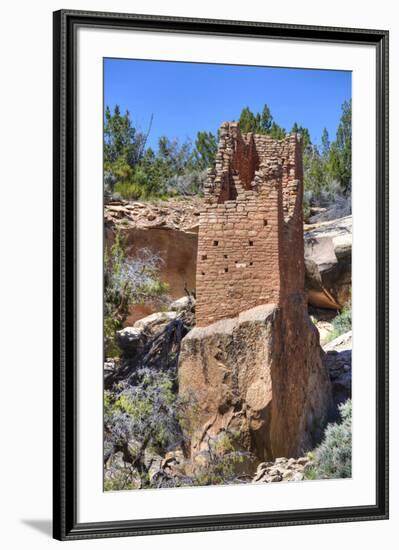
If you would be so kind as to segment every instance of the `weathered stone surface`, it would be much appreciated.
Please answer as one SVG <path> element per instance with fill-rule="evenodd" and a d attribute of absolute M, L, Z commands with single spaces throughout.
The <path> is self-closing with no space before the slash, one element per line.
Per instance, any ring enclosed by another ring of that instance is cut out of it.
<path fill-rule="evenodd" d="M 111 228 L 116 225 L 119 230 L 134 229 L 150 229 L 161 228 L 164 230 L 178 230 L 182 232 L 197 231 L 199 213 L 203 205 L 202 199 L 198 197 L 192 197 L 185 199 L 179 196 L 179 200 L 171 199 L 165 201 L 151 202 L 143 202 L 122 200 L 118 201 L 110 201 L 104 205 L 104 215 L 106 227 Z"/>
<path fill-rule="evenodd" d="M 337 351 L 338 352 L 352 349 L 352 330 L 342 334 L 333 340 L 332 340 L 324 345 L 323 348 L 326 353 L 333 351 Z"/>
<path fill-rule="evenodd" d="M 261 463 L 258 466 L 255 474 L 253 478 L 253 483 L 265 483 L 287 481 L 302 481 L 304 478 L 304 472 L 306 467 L 311 466 L 311 460 L 307 457 L 301 457 L 297 459 L 291 458 L 280 457 L 273 462 Z"/>
<path fill-rule="evenodd" d="M 179 312 L 183 310 L 185 310 L 190 307 L 194 307 L 195 305 L 195 300 L 191 297 L 185 296 L 183 297 L 178 299 L 171 303 L 169 307 L 171 311 L 174 311 Z"/>
<path fill-rule="evenodd" d="M 108 245 L 112 244 L 116 228 L 122 233 L 126 242 L 126 253 L 128 257 L 134 258 L 144 249 L 148 249 L 162 259 L 160 266 L 160 279 L 168 285 L 168 295 L 172 300 L 180 298 L 185 295 L 186 290 L 192 291 L 196 288 L 195 277 L 197 246 L 197 228 L 192 230 L 188 229 L 183 222 L 174 228 L 170 221 L 163 229 L 158 226 L 144 226 L 138 222 L 125 217 L 120 221 L 127 220 L 128 224 L 119 224 L 113 217 L 106 227 L 106 237 Z M 135 321 L 158 310 L 160 303 L 136 304 L 132 305 L 125 326 L 132 326 Z M 168 203 L 164 206 L 163 211 L 171 210 L 171 217 L 175 209 Z M 188 213 L 186 217 L 190 217 L 190 206 L 184 203 Z M 183 206 L 180 204 L 181 218 L 184 219 Z M 195 216 L 195 223 L 198 224 L 198 218 Z"/>
<path fill-rule="evenodd" d="M 116 383 L 129 381 L 141 367 L 157 369 L 166 369 L 177 368 L 177 360 L 179 353 L 181 340 L 192 327 L 194 314 L 191 306 L 182 309 L 178 312 L 174 311 L 158 312 L 137 321 L 134 327 L 127 327 L 117 332 L 117 340 L 122 352 L 121 357 L 116 360 L 108 360 L 104 365 L 104 382 L 105 388 L 110 388 Z"/>
<path fill-rule="evenodd" d="M 142 351 L 144 343 L 143 341 L 142 332 L 139 328 L 129 327 L 125 327 L 125 328 L 116 332 L 116 337 L 118 344 L 123 352 L 130 355 Z"/>
<path fill-rule="evenodd" d="M 122 351 L 124 357 L 129 357 L 131 358 L 144 353 L 148 344 L 151 343 L 151 339 L 162 333 L 162 330 L 172 322 L 177 319 L 178 315 L 176 311 L 168 311 L 164 312 L 156 312 L 137 321 L 133 327 L 128 326 L 116 332 L 116 336 L 117 342 Z"/>
<path fill-rule="evenodd" d="M 313 322 L 317 328 L 319 332 L 320 338 L 320 342 L 322 346 L 331 340 L 331 334 L 334 329 L 333 321 L 336 317 L 338 313 L 336 310 L 329 309 L 317 308 L 310 306 L 308 309 L 309 314 Z"/>
<path fill-rule="evenodd" d="M 140 331 L 152 332 L 155 330 L 159 330 L 159 328 L 173 320 L 176 319 L 177 315 L 176 311 L 167 311 L 165 312 L 157 312 L 143 318 L 142 318 L 134 323 L 134 328 Z"/>
<path fill-rule="evenodd" d="M 311 465 L 311 460 L 309 457 L 291 458 L 280 457 L 273 462 L 263 462 L 258 465 L 256 473 L 253 478 L 253 483 L 267 483 L 279 481 L 300 481 L 304 479 L 305 468 Z"/>
<path fill-rule="evenodd" d="M 316 307 L 336 309 L 340 309 L 347 301 L 350 295 L 351 281 L 352 226 L 352 217 L 348 216 L 340 219 L 322 223 L 307 227 L 304 237 L 305 245 L 306 286 L 308 290 L 308 299 L 310 304 Z"/>
<path fill-rule="evenodd" d="M 179 391 L 182 398 L 193 399 L 196 412 L 196 423 L 190 435 L 192 456 L 200 451 L 202 443 L 208 436 L 213 437 L 224 429 L 239 430 L 241 448 L 253 453 L 259 460 L 269 460 L 279 456 L 298 457 L 313 446 L 321 438 L 323 428 L 332 409 L 331 387 L 327 371 L 323 363 L 317 330 L 308 318 L 303 300 L 298 297 L 280 308 L 272 304 L 256 307 L 241 313 L 237 318 L 222 320 L 206 327 L 197 327 L 188 333 L 182 342 L 179 367 Z"/>

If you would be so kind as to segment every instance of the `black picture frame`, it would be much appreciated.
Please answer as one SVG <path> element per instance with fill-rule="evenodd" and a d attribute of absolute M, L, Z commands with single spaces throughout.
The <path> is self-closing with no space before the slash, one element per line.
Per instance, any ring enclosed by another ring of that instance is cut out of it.
<path fill-rule="evenodd" d="M 53 78 L 54 88 L 54 141 L 53 164 L 54 190 L 54 381 L 54 415 L 53 534 L 56 539 L 66 540 L 203 531 L 384 519 L 388 519 L 388 39 L 389 31 L 253 22 L 231 21 L 130 14 L 62 10 L 54 13 L 53 20 L 54 36 Z M 377 289 L 376 418 L 376 505 L 364 506 L 218 515 L 88 523 L 77 523 L 77 369 L 76 358 L 77 338 L 76 323 L 77 281 L 76 272 L 77 242 L 76 121 L 76 31 L 80 26 L 103 28 L 145 30 L 265 38 L 374 45 L 376 49 L 377 114 L 376 127 L 376 216 L 377 257 L 376 262 Z"/>

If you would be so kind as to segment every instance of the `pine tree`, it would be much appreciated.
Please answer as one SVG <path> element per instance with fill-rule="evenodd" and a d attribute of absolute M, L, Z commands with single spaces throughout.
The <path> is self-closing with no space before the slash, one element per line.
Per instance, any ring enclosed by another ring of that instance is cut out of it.
<path fill-rule="evenodd" d="M 214 161 L 216 155 L 217 149 L 217 139 L 215 135 L 211 132 L 202 131 L 204 132 L 198 132 L 196 137 L 195 148 L 193 154 L 193 167 L 198 170 L 203 170 L 211 167 Z"/>
<path fill-rule="evenodd" d="M 129 111 L 127 109 L 124 115 L 121 114 L 120 107 L 116 104 L 113 115 L 110 109 L 107 105 L 105 113 L 104 136 L 104 163 L 114 163 L 119 159 L 123 158 L 128 165 L 132 168 L 140 159 L 143 153 L 146 136 L 133 127 Z"/>
<path fill-rule="evenodd" d="M 351 154 L 352 130 L 351 121 L 352 117 L 351 108 L 351 101 L 345 101 L 342 107 L 342 113 L 336 135 L 336 140 L 332 143 L 330 153 L 330 163 L 332 176 L 338 180 L 345 193 L 349 193 L 351 186 Z"/>
<path fill-rule="evenodd" d="M 256 132 L 259 128 L 259 118 L 257 122 L 256 117 L 249 107 L 245 107 L 241 112 L 240 116 L 239 121 L 240 128 L 242 133 Z"/>
<path fill-rule="evenodd" d="M 329 136 L 328 132 L 326 128 L 324 128 L 321 140 L 322 147 L 321 148 L 321 153 L 324 159 L 328 159 L 330 152 L 330 145 Z"/>
<path fill-rule="evenodd" d="M 267 134 L 271 132 L 272 125 L 276 123 L 273 122 L 273 116 L 272 118 L 271 112 L 267 104 L 265 104 L 263 108 L 262 113 L 260 119 L 260 126 L 263 132 L 261 132 Z"/>

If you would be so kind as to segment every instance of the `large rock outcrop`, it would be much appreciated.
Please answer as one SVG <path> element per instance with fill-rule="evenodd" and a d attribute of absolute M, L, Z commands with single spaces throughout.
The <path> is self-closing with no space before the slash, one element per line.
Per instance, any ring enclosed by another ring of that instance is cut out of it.
<path fill-rule="evenodd" d="M 198 235 L 198 219 L 202 202 L 200 198 L 194 197 L 186 200 L 176 200 L 160 201 L 156 203 L 132 201 L 118 201 L 106 204 L 104 210 L 107 243 L 111 245 L 116 230 L 120 231 L 125 239 L 127 256 L 133 258 L 138 255 L 142 249 L 148 249 L 161 258 L 160 271 L 161 280 L 168 285 L 168 296 L 173 300 L 186 294 L 186 289 L 191 291 L 195 290 L 195 281 Z M 132 326 L 135 321 L 159 310 L 159 303 L 147 303 L 131 305 L 129 315 L 125 322 L 125 326 Z"/>
<path fill-rule="evenodd" d="M 306 277 L 305 282 L 308 292 L 308 300 L 311 305 L 322 308 L 339 309 L 347 302 L 350 296 L 351 282 L 352 231 L 352 217 L 348 216 L 340 219 L 319 223 L 305 228 L 304 240 L 305 246 L 305 257 Z"/>
<path fill-rule="evenodd" d="M 104 366 L 104 385 L 107 390 L 120 383 L 130 382 L 134 384 L 135 376 L 138 370 L 142 368 L 148 368 L 158 371 L 162 370 L 172 372 L 176 371 L 180 348 L 180 344 L 182 339 L 192 327 L 194 323 L 195 299 L 184 297 L 170 304 L 171 311 L 156 312 L 135 322 L 133 326 L 128 326 L 116 332 L 116 340 L 121 351 L 121 357 L 117 359 L 108 358 Z"/>
<path fill-rule="evenodd" d="M 242 312 L 235 318 L 222 320 L 205 327 L 197 327 L 188 333 L 182 342 L 179 366 L 179 385 L 181 397 L 191 402 L 195 413 L 195 425 L 187 435 L 190 439 L 190 449 L 192 458 L 201 451 L 206 441 L 224 430 L 233 430 L 239 433 L 239 443 L 241 448 L 254 454 L 258 460 L 270 460 L 280 456 L 299 457 L 319 441 L 328 418 L 333 412 L 330 380 L 324 363 L 317 330 L 310 321 L 302 297 L 296 297 L 282 307 L 268 304 Z"/>

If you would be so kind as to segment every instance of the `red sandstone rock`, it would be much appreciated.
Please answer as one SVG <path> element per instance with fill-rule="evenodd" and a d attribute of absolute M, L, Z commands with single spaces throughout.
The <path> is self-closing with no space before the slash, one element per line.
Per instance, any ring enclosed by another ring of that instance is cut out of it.
<path fill-rule="evenodd" d="M 305 305 L 294 301 L 281 309 L 274 305 L 259 306 L 241 313 L 236 319 L 224 319 L 206 327 L 196 327 L 183 339 L 179 367 L 179 392 L 182 399 L 191 399 L 193 408 L 196 412 L 195 423 L 188 435 L 191 442 L 190 451 L 192 458 L 201 451 L 208 436 L 213 437 L 225 429 L 237 430 L 240 434 L 239 442 L 242 449 L 252 452 L 259 460 L 271 460 L 279 456 L 299 456 L 313 447 L 322 435 L 322 430 L 333 407 L 330 382 L 319 343 L 318 333 L 306 313 Z"/>

